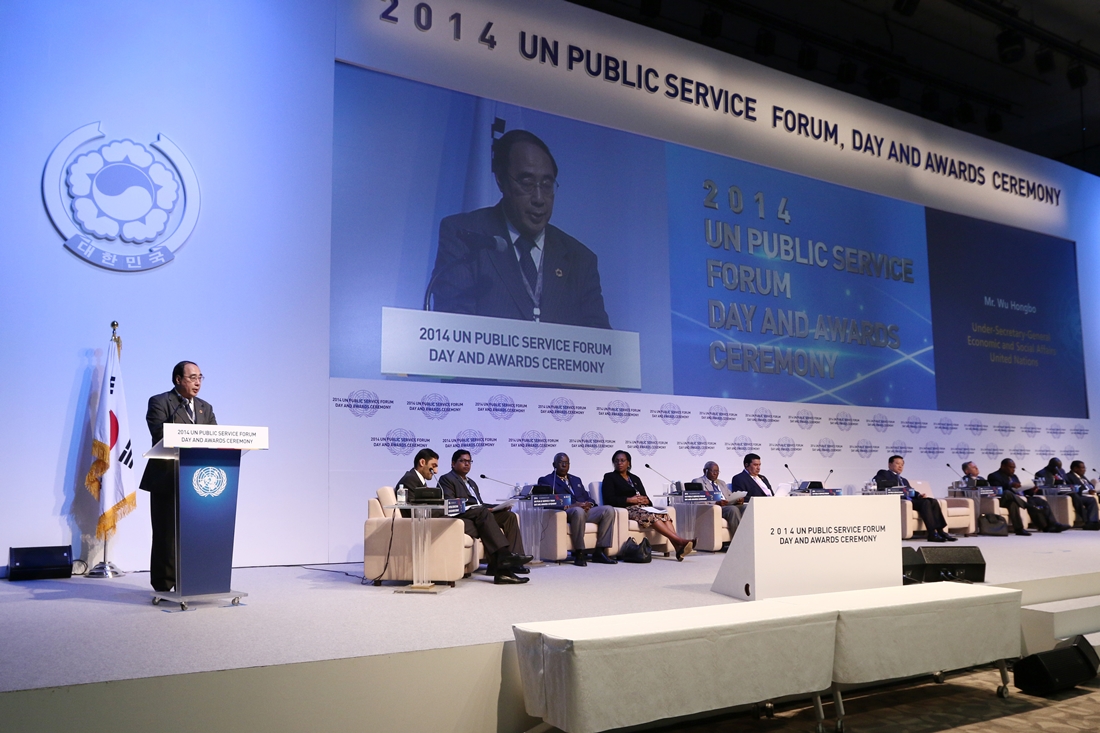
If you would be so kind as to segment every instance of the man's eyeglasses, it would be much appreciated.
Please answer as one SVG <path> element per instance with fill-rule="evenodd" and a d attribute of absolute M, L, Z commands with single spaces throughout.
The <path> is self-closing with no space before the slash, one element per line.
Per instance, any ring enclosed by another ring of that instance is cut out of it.
<path fill-rule="evenodd" d="M 192 375 L 184 376 L 183 379 L 190 382 L 195 383 L 200 383 L 204 380 L 204 376 L 200 374 L 201 375 Z"/>
<path fill-rule="evenodd" d="M 534 193 L 537 187 L 544 196 L 554 196 L 560 184 L 553 178 L 544 178 L 540 182 L 531 177 L 515 178 L 509 175 L 508 177 L 524 195 L 530 195 Z"/>

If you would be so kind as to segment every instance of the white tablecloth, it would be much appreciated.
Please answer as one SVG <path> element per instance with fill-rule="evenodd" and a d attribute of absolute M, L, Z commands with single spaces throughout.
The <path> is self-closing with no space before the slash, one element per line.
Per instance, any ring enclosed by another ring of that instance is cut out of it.
<path fill-rule="evenodd" d="M 561 621 L 514 625 L 527 712 L 569 733 L 588 733 L 781 697 L 825 690 L 831 685 L 836 611 L 799 608 L 769 600 L 694 608 Z"/>
<path fill-rule="evenodd" d="M 775 600 L 809 611 L 837 610 L 838 614 L 833 681 L 843 684 L 856 684 L 964 668 L 1016 656 L 1020 654 L 1020 607 L 1022 592 L 1012 589 L 946 582 L 792 597 Z"/>

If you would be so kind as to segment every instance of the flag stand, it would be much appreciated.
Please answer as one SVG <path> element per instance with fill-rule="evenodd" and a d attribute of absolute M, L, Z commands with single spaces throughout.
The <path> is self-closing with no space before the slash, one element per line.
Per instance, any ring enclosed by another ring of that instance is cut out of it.
<path fill-rule="evenodd" d="M 103 548 L 103 559 L 91 569 L 87 572 L 86 577 L 93 578 L 111 578 L 120 577 L 127 574 L 109 561 L 107 552 L 109 539 L 105 537 Z"/>

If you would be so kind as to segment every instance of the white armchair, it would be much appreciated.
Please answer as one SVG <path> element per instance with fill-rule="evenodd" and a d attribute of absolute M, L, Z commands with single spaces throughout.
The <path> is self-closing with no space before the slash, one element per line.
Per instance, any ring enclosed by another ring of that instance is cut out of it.
<path fill-rule="evenodd" d="M 397 503 L 393 487 L 386 486 L 378 489 L 377 498 L 369 499 L 368 514 L 364 529 L 364 576 L 380 586 L 383 580 L 413 581 L 412 557 L 412 519 L 392 515 L 395 510 L 382 508 Z M 430 518 L 431 537 L 428 558 L 428 578 L 454 586 L 456 580 L 467 576 L 477 570 L 482 552 L 481 543 L 465 534 L 462 521 L 455 518 Z"/>

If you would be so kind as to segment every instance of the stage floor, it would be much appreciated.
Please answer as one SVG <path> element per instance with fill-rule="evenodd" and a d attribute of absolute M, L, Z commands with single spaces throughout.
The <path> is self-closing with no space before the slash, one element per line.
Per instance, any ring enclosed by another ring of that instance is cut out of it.
<path fill-rule="evenodd" d="M 237 608 L 225 603 L 195 603 L 184 613 L 175 605 L 152 606 L 147 572 L 112 580 L 85 579 L 0 582 L 0 642 L 5 662 L 0 668 L 0 692 L 187 673 L 339 659 L 509 641 L 516 623 L 709 605 L 735 602 L 709 590 L 725 554 L 697 553 L 681 563 L 657 557 L 650 565 L 549 565 L 533 569 L 530 583 L 516 587 L 497 587 L 479 574 L 438 595 L 395 594 L 391 583 L 378 588 L 359 584 L 362 565 L 335 565 L 245 568 L 233 570 L 233 587 L 249 594 Z M 964 538 L 950 546 L 980 546 L 987 563 L 987 583 L 998 584 L 1100 571 L 1100 534 L 1076 530 L 1057 535 Z M 908 541 L 902 544 L 916 547 L 925 543 Z"/>

